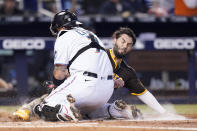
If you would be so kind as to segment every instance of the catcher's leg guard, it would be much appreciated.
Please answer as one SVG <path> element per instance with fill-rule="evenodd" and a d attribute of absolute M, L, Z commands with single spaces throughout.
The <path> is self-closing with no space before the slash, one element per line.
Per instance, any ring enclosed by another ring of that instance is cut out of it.
<path fill-rule="evenodd" d="M 35 106 L 33 109 L 33 114 L 39 117 L 43 116 L 42 115 L 41 111 L 42 111 L 40 104 L 36 105 Z"/>
<path fill-rule="evenodd" d="M 35 105 L 34 112 L 34 113 L 42 119 L 46 120 L 47 121 L 58 121 L 57 116 L 56 118 L 56 114 L 59 112 L 60 108 L 60 105 L 55 105 L 57 106 L 53 107 L 46 105 L 44 105 L 40 106 L 42 105 L 37 105 L 36 107 Z"/>
<path fill-rule="evenodd" d="M 75 99 L 70 95 L 68 95 L 67 98 L 67 102 L 63 104 L 62 103 L 58 104 L 54 107 L 47 105 L 48 104 L 44 102 L 39 105 L 35 106 L 34 111 L 34 113 L 38 115 L 41 118 L 47 121 L 59 121 L 57 120 L 64 121 L 73 121 L 71 120 L 78 121 L 80 118 L 81 120 L 81 115 L 78 109 L 77 108 L 76 109 L 74 105 Z"/>

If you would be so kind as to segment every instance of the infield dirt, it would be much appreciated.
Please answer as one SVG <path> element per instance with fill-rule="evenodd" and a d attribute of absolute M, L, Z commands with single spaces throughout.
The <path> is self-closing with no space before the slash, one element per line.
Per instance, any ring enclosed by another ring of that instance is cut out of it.
<path fill-rule="evenodd" d="M 129 130 L 136 131 L 147 131 L 154 130 L 159 131 L 170 130 L 177 131 L 182 130 L 186 131 L 197 130 L 197 114 L 195 115 L 185 115 L 183 116 L 177 115 L 177 117 L 172 118 L 168 116 L 164 117 L 164 116 L 159 117 L 155 115 L 151 116 L 152 115 L 145 115 L 143 120 L 84 120 L 77 122 L 46 122 L 42 120 L 33 120 L 30 122 L 24 122 L 17 120 L 13 117 L 11 113 L 4 112 L 0 112 L 0 131 L 53 131 L 88 131 L 92 130 L 99 131 L 125 131 Z"/>

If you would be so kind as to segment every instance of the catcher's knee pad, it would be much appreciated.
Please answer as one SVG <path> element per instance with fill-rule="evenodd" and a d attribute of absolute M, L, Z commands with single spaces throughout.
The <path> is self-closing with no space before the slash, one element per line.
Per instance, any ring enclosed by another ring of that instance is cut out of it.
<path fill-rule="evenodd" d="M 68 95 L 66 100 L 61 103 L 57 104 L 52 103 L 54 102 L 48 103 L 44 102 L 38 105 L 37 104 L 33 110 L 39 117 L 47 121 L 59 121 L 57 120 L 64 121 L 70 121 L 72 120 L 77 121 L 82 118 L 81 117 L 80 111 L 74 106 L 75 99 L 70 95 Z M 54 106 L 51 106 L 52 105 Z"/>

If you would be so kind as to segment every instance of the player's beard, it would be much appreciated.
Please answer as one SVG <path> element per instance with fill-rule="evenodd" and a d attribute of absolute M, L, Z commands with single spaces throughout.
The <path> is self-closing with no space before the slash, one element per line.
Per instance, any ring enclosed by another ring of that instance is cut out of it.
<path fill-rule="evenodd" d="M 126 54 L 123 54 L 119 53 L 117 43 L 115 43 L 113 49 L 113 51 L 116 57 L 118 58 L 122 58 L 126 56 Z"/>

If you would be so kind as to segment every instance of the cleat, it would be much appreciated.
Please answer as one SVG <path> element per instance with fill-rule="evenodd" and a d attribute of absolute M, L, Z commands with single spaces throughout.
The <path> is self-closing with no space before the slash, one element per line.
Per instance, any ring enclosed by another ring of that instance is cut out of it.
<path fill-rule="evenodd" d="M 67 99 L 70 104 L 70 108 L 71 112 L 72 112 L 71 117 L 74 121 L 79 121 L 77 120 L 81 119 L 82 116 L 81 116 L 80 112 L 74 105 L 75 100 L 70 93 L 68 96 L 67 94 Z M 73 116 L 74 116 L 74 117 L 73 118 Z"/>
<path fill-rule="evenodd" d="M 76 108 L 72 106 L 70 108 L 73 113 L 73 114 L 77 120 L 80 120 L 82 117 L 79 110 Z"/>
<path fill-rule="evenodd" d="M 26 109 L 20 109 L 13 113 L 14 116 L 16 116 L 16 118 L 22 120 L 26 121 L 30 120 L 30 111 Z"/>
<path fill-rule="evenodd" d="M 75 100 L 70 94 L 67 96 L 67 102 L 69 102 L 65 105 L 61 105 L 60 110 L 57 114 L 58 115 L 56 115 L 59 120 L 62 121 L 75 121 L 75 122 L 80 120 L 82 117 L 79 110 L 76 108 L 74 104 Z"/>
<path fill-rule="evenodd" d="M 130 106 L 132 113 L 133 119 L 143 119 L 143 115 L 140 110 L 135 107 L 137 106 L 132 105 Z"/>
<path fill-rule="evenodd" d="M 67 94 L 67 99 L 70 103 L 74 103 L 75 101 L 75 100 L 70 93 L 68 96 Z"/>

